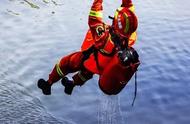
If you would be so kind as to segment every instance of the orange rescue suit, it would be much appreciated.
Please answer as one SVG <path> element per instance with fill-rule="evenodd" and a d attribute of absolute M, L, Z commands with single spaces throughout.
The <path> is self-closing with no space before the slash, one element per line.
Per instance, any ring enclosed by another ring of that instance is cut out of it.
<path fill-rule="evenodd" d="M 139 64 L 137 64 L 132 68 L 123 66 L 119 60 L 117 52 L 116 47 L 111 39 L 111 34 L 110 36 L 109 30 L 110 26 L 105 24 L 102 20 L 102 0 L 94 0 L 93 4 L 90 11 L 88 23 L 90 28 L 87 33 L 83 43 L 81 47 L 81 51 L 76 52 L 62 58 L 55 66 L 49 76 L 48 83 L 52 84 L 56 82 L 70 73 L 79 72 L 73 76 L 73 80 L 75 85 L 82 85 L 88 80 L 92 78 L 93 74 L 100 74 L 99 85 L 103 92 L 110 95 L 119 93 L 124 87 L 131 78 L 136 71 Z M 122 7 L 127 7 L 133 11 L 134 8 L 132 4 L 131 0 L 122 0 Z M 136 40 L 136 31 L 130 37 L 128 41 L 128 46 L 132 46 Z M 85 58 L 84 52 L 89 51 L 92 45 L 97 49 L 92 53 L 91 53 L 89 57 Z"/>

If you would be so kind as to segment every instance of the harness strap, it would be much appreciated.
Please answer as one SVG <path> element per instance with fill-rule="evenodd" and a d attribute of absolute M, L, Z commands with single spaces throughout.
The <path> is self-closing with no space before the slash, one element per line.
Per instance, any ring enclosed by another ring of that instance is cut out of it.
<path fill-rule="evenodd" d="M 116 48 L 115 45 L 111 53 L 108 53 L 104 52 L 101 48 L 99 51 L 102 55 L 110 57 L 114 55 L 116 52 Z"/>
<path fill-rule="evenodd" d="M 84 51 L 83 52 L 84 57 L 83 58 L 83 62 L 89 58 L 91 54 L 94 54 L 94 56 L 98 70 L 100 70 L 100 66 L 98 60 L 98 51 L 94 46 L 93 44 L 90 48 Z"/>
<path fill-rule="evenodd" d="M 84 56 L 83 58 L 83 62 L 89 58 L 91 54 L 95 51 L 95 48 L 93 44 L 91 47 L 86 50 L 82 52 Z"/>
<path fill-rule="evenodd" d="M 98 60 L 98 50 L 95 50 L 94 52 L 95 62 L 96 60 L 97 69 L 100 70 L 100 66 Z"/>

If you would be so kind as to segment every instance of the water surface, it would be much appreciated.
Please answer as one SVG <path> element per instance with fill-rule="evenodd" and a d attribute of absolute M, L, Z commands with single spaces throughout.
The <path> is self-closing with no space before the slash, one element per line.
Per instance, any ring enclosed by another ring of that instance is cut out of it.
<path fill-rule="evenodd" d="M 190 36 L 190 11 L 189 7 L 190 3 L 188 0 L 152 0 L 141 1 L 133 0 L 136 7 L 136 12 L 139 18 L 138 40 L 135 46 L 140 55 L 141 63 L 138 73 L 138 93 L 134 108 L 130 106 L 134 95 L 134 78 L 130 81 L 128 86 L 117 96 L 107 96 L 102 93 L 97 84 L 98 78 L 97 74 L 83 86 L 75 89 L 72 96 L 65 95 L 60 82 L 53 86 L 51 96 L 44 96 L 36 86 L 36 81 L 42 77 L 47 79 L 49 73 L 54 65 L 61 57 L 71 53 L 80 49 L 81 44 L 88 28 L 87 21 L 89 11 L 92 1 L 85 0 L 84 2 L 73 0 L 41 0 L 37 1 L 33 0 L 28 0 L 31 4 L 23 0 L 2 0 L 0 3 L 0 66 L 0 123 L 39 123 L 98 124 L 189 124 L 190 107 L 190 82 L 190 63 L 190 44 L 189 40 Z M 109 1 L 104 1 L 104 20 L 109 23 L 108 15 L 113 15 L 114 11 L 120 4 L 117 0 Z"/>

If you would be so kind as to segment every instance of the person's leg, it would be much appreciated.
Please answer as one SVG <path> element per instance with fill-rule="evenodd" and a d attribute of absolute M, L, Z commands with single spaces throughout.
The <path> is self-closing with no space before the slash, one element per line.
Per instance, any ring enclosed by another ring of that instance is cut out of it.
<path fill-rule="evenodd" d="M 93 73 L 85 69 L 83 69 L 80 71 L 72 77 L 75 85 L 81 86 L 87 81 L 93 77 Z"/>
<path fill-rule="evenodd" d="M 49 75 L 49 78 L 46 82 L 44 79 L 40 79 L 38 82 L 38 87 L 43 90 L 41 91 L 46 95 L 50 95 L 51 93 L 51 85 L 56 82 L 60 80 L 62 78 L 69 73 L 71 73 L 75 72 L 79 70 L 81 70 L 83 61 L 83 56 L 84 56 L 82 52 L 76 52 L 74 53 L 62 58 L 55 66 L 52 71 Z"/>
<path fill-rule="evenodd" d="M 62 58 L 55 66 L 51 73 L 49 75 L 48 83 L 52 84 L 58 81 L 69 73 L 72 73 L 77 71 L 81 69 L 82 67 L 82 60 L 83 56 L 82 52 L 76 52 L 72 54 Z"/>
<path fill-rule="evenodd" d="M 92 73 L 89 71 L 83 68 L 82 70 L 81 70 L 72 77 L 73 78 L 72 82 L 70 79 L 69 81 L 67 77 L 65 77 L 63 78 L 61 82 L 62 82 L 62 83 L 65 87 L 65 93 L 69 95 L 71 95 L 72 91 L 74 87 L 74 86 L 78 85 L 76 86 L 81 86 L 87 81 L 93 77 L 93 73 Z"/>

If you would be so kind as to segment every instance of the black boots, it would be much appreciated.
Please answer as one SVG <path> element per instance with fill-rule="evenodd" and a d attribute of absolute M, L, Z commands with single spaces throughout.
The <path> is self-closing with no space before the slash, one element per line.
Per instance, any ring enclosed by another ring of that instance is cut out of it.
<path fill-rule="evenodd" d="M 51 95 L 51 86 L 48 82 L 43 79 L 39 79 L 37 85 L 38 85 L 38 89 L 39 87 L 42 91 L 44 95 Z"/>
<path fill-rule="evenodd" d="M 71 95 L 74 87 L 75 86 L 73 82 L 74 81 L 69 80 L 67 77 L 63 77 L 65 78 L 62 78 L 61 82 L 64 87 L 65 85 L 65 89 L 64 92 L 69 95 Z"/>
<path fill-rule="evenodd" d="M 38 89 L 39 87 L 42 91 L 44 95 L 51 95 L 51 84 L 50 84 L 46 81 L 43 79 L 39 79 L 37 85 L 38 85 Z M 62 78 L 61 82 L 64 87 L 65 87 L 64 91 L 66 94 L 71 95 L 72 92 L 75 85 L 74 85 L 73 81 L 69 80 L 67 77 L 63 77 L 65 78 Z"/>

